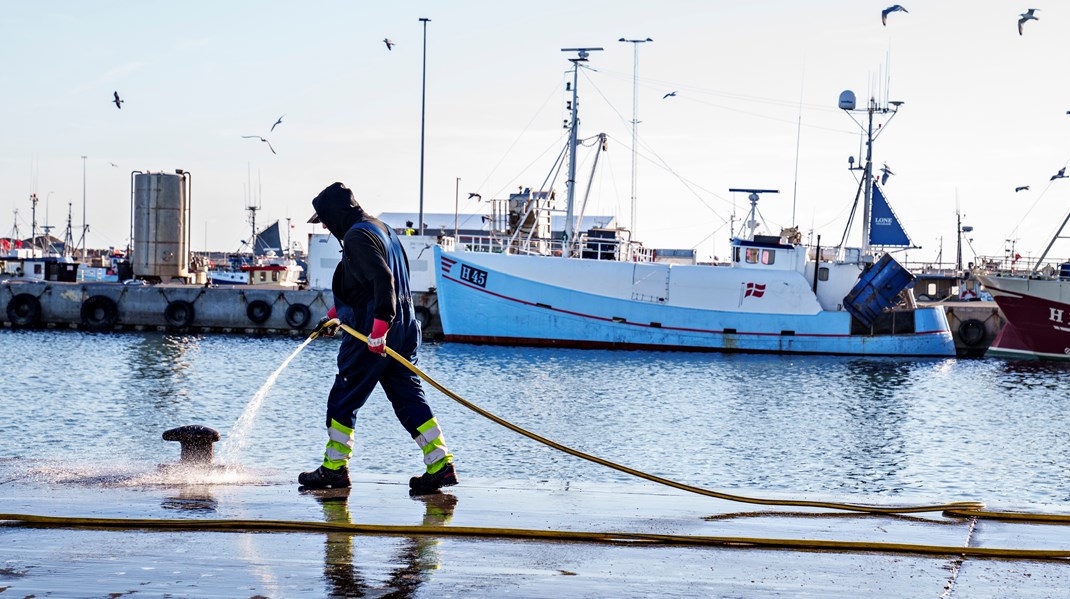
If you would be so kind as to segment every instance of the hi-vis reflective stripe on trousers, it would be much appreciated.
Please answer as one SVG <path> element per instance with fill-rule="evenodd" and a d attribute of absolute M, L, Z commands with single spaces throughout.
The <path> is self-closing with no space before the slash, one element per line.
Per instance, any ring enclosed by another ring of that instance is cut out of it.
<path fill-rule="evenodd" d="M 432 418 L 417 428 L 419 434 L 415 439 L 421 448 L 424 456 L 424 461 L 428 472 L 433 474 L 441 469 L 452 460 L 452 455 L 448 452 L 441 429 L 438 424 L 436 419 Z"/>
<path fill-rule="evenodd" d="M 329 438 L 324 456 L 323 466 L 328 469 L 335 470 L 345 467 L 352 454 L 354 444 L 353 435 L 353 429 L 345 426 L 332 419 L 328 432 Z"/>

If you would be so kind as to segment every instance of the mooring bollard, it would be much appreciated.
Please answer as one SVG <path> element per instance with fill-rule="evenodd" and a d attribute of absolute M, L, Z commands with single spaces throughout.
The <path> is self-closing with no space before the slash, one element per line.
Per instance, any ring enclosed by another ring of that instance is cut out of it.
<path fill-rule="evenodd" d="M 220 434 L 214 429 L 200 425 L 187 425 L 165 431 L 162 436 L 165 441 L 178 441 L 181 446 L 180 464 L 193 465 L 211 465 L 213 458 L 213 444 L 220 439 Z"/>

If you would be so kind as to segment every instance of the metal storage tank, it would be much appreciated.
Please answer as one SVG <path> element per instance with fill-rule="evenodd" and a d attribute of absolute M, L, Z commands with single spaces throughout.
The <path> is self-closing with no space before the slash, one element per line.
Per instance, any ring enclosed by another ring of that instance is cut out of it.
<path fill-rule="evenodd" d="M 187 182 L 184 175 L 164 173 L 136 173 L 133 182 L 133 218 L 134 222 L 133 267 L 135 277 L 158 280 L 164 282 L 175 280 L 189 281 L 189 255 L 187 221 L 189 206 L 187 194 Z"/>

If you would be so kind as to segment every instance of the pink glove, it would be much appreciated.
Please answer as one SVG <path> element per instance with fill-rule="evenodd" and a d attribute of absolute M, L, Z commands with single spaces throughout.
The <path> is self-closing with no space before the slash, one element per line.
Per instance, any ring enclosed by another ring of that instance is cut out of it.
<path fill-rule="evenodd" d="M 371 351 L 381 355 L 385 355 L 386 343 L 386 338 L 390 325 L 385 321 L 378 319 L 374 319 L 372 330 L 368 338 L 368 346 Z"/>

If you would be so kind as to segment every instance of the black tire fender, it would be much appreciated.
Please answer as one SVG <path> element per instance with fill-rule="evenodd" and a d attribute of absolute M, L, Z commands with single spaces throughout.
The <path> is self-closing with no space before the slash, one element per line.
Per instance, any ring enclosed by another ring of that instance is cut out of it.
<path fill-rule="evenodd" d="M 958 330 L 959 337 L 964 344 L 971 347 L 979 345 L 984 339 L 987 333 L 984 323 L 976 319 L 968 319 L 959 323 Z"/>
<path fill-rule="evenodd" d="M 427 329 L 432 318 L 431 311 L 427 308 L 422 306 L 414 307 L 414 316 L 420 323 L 422 329 Z"/>
<path fill-rule="evenodd" d="M 115 325 L 118 319 L 118 307 L 115 301 L 106 296 L 99 295 L 90 297 L 83 302 L 80 313 L 83 327 L 93 331 L 102 331 L 110 329 Z"/>
<path fill-rule="evenodd" d="M 285 319 L 287 323 L 291 328 L 300 329 L 307 325 L 311 318 L 311 310 L 304 304 L 296 303 L 290 305 L 287 309 L 285 315 Z"/>
<path fill-rule="evenodd" d="M 6 307 L 6 313 L 8 321 L 14 326 L 19 327 L 32 327 L 39 323 L 42 313 L 42 308 L 40 302 L 36 296 L 26 293 L 15 294 Z"/>
<path fill-rule="evenodd" d="M 164 311 L 164 316 L 165 320 L 169 326 L 180 328 L 188 327 L 195 320 L 195 309 L 192 303 L 184 300 L 176 300 L 168 303 Z"/>
<path fill-rule="evenodd" d="M 270 318 L 272 313 L 272 306 L 263 300 L 253 300 L 248 303 L 246 312 L 249 319 L 256 324 L 262 324 Z"/>

